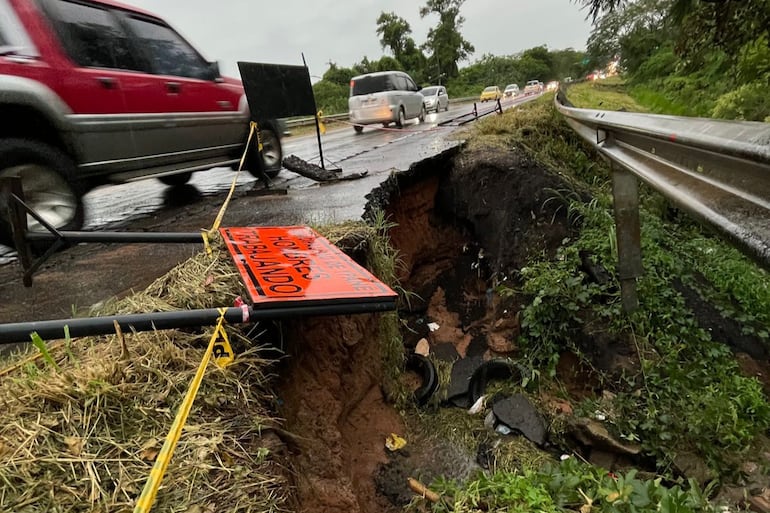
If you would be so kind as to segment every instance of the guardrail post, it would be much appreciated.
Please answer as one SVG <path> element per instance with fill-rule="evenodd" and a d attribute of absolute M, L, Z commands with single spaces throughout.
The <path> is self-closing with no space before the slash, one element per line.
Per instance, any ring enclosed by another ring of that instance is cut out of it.
<path fill-rule="evenodd" d="M 621 300 L 624 311 L 628 313 L 635 311 L 639 306 L 636 288 L 636 279 L 642 275 L 643 271 L 641 256 L 641 246 L 638 183 L 637 179 L 632 173 L 612 163 L 611 167 L 618 254 L 618 273 L 621 289 Z"/>

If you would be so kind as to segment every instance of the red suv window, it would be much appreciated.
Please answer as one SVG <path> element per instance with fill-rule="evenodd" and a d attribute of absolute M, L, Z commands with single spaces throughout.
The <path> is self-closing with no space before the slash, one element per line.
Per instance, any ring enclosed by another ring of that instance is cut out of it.
<path fill-rule="evenodd" d="M 60 0 L 54 4 L 49 3 L 48 12 L 54 20 L 57 33 L 71 58 L 79 65 L 85 67 L 133 70 L 142 70 L 143 68 L 135 57 L 135 52 L 131 46 L 128 36 L 112 12 L 93 5 Z"/>
<path fill-rule="evenodd" d="M 169 27 L 151 20 L 130 16 L 127 19 L 129 27 L 137 36 L 146 52 L 150 58 L 153 72 L 162 75 L 204 79 L 211 79 L 211 72 L 208 63 L 185 40 Z"/>

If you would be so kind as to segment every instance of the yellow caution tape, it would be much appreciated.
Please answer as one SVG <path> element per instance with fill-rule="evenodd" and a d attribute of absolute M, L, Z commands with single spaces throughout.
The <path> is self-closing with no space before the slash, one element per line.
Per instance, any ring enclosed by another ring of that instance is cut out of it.
<path fill-rule="evenodd" d="M 226 308 L 219 309 L 220 316 L 205 353 L 175 418 L 171 428 L 157 457 L 148 479 L 134 509 L 134 513 L 149 513 L 154 503 L 159 487 L 167 469 L 175 448 L 181 436 L 182 431 L 203 378 L 206 366 L 209 362 L 216 343 L 224 331 L 223 325 Z"/>
<path fill-rule="evenodd" d="M 240 160 L 238 169 L 233 180 L 227 196 L 222 206 L 219 211 L 215 220 L 210 230 L 208 230 L 208 237 L 213 236 L 219 228 L 235 189 L 240 172 L 243 168 L 253 137 L 256 132 L 257 138 L 259 155 L 262 151 L 262 147 L 261 138 L 259 132 L 259 127 L 257 123 L 253 121 L 250 124 L 250 129 L 246 145 L 244 151 Z M 204 239 L 204 243 L 207 247 L 207 252 L 210 251 L 207 244 L 207 239 Z"/>
<path fill-rule="evenodd" d="M 221 368 L 225 367 L 234 361 L 234 353 L 232 349 L 226 332 L 223 326 L 218 326 L 216 332 L 217 338 L 213 347 L 213 355 L 217 366 Z"/>
<path fill-rule="evenodd" d="M 204 245 L 205 250 L 207 255 L 210 256 L 212 255 L 212 250 L 209 241 L 209 239 L 207 231 L 203 230 L 202 229 L 201 234 Z"/>
<path fill-rule="evenodd" d="M 325 134 L 326 132 L 326 126 L 324 122 L 322 117 L 324 112 L 320 109 L 317 113 L 316 117 L 318 121 L 319 129 L 319 130 L 321 134 Z"/>

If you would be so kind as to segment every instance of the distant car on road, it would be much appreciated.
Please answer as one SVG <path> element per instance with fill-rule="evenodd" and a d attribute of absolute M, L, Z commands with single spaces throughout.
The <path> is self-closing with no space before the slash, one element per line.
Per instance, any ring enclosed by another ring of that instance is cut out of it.
<path fill-rule="evenodd" d="M 543 90 L 543 86 L 541 81 L 535 80 L 531 80 L 526 83 L 524 90 L 524 95 L 540 94 Z"/>
<path fill-rule="evenodd" d="M 430 86 L 424 88 L 420 91 L 424 98 L 423 102 L 426 112 L 445 110 L 448 110 L 449 99 L 445 86 Z"/>
<path fill-rule="evenodd" d="M 519 93 L 519 86 L 516 84 L 510 84 L 505 87 L 505 88 L 503 92 L 503 96 L 507 98 L 511 98 L 517 96 Z"/>
<path fill-rule="evenodd" d="M 221 166 L 237 166 L 248 139 L 250 113 L 241 81 L 221 76 L 217 65 L 204 59 L 199 52 L 160 17 L 107 0 L 0 0 L 0 143 L 0 177 L 19 174 L 27 203 L 55 228 L 76 231 L 84 223 L 83 195 L 97 185 L 128 182 L 152 176 L 169 185 L 185 184 L 195 172 Z M 261 125 L 262 160 L 251 150 L 245 168 L 255 173 L 277 174 L 281 168 L 281 126 L 274 121 Z M 0 242 L 10 242 L 9 222 L 0 218 Z M 28 215 L 29 231 L 45 231 L 39 222 Z"/>
<path fill-rule="evenodd" d="M 407 119 L 419 118 L 420 121 L 424 121 L 426 110 L 424 103 L 424 96 L 419 93 L 421 89 L 408 74 L 400 71 L 383 71 L 353 77 L 350 82 L 349 117 L 357 133 L 361 133 L 365 125 L 381 123 L 386 128 L 392 121 L 401 129 Z"/>
<path fill-rule="evenodd" d="M 546 91 L 553 91 L 559 88 L 559 82 L 557 81 L 550 81 L 546 86 Z"/>
<path fill-rule="evenodd" d="M 480 96 L 480 101 L 485 102 L 490 100 L 495 101 L 501 98 L 502 94 L 498 86 L 487 86 L 482 92 Z"/>

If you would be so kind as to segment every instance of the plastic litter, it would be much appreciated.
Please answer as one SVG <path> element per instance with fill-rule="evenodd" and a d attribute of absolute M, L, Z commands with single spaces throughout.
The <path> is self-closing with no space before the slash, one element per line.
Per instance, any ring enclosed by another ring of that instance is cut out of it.
<path fill-rule="evenodd" d="M 430 346 L 428 340 L 425 338 L 423 338 L 418 341 L 414 353 L 427 357 L 430 353 Z"/>
<path fill-rule="evenodd" d="M 484 409 L 485 405 L 486 396 L 482 394 L 471 407 L 468 411 L 468 414 L 473 415 L 480 413 Z"/>
<path fill-rule="evenodd" d="M 385 444 L 388 450 L 392 452 L 396 451 L 406 446 L 407 442 L 405 439 L 394 433 L 391 433 L 386 439 Z"/>
<path fill-rule="evenodd" d="M 504 424 L 498 424 L 498 425 L 495 429 L 496 432 L 503 435 L 507 435 L 512 434 L 513 430 Z"/>

